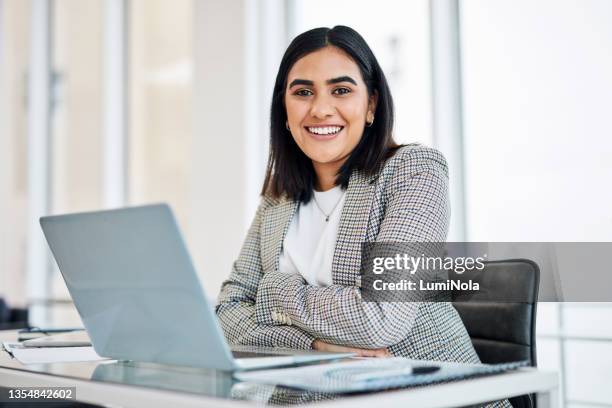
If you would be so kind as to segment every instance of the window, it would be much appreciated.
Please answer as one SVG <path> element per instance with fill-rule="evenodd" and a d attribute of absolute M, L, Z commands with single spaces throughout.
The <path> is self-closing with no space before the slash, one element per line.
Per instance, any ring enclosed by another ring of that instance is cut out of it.
<path fill-rule="evenodd" d="M 611 189 L 604 187 L 612 178 L 609 160 L 612 156 L 611 125 L 607 114 L 612 98 L 612 59 L 606 50 L 612 42 L 612 26 L 602 16 L 612 15 L 612 3 L 592 0 L 579 2 L 483 0 L 461 2 L 462 44 L 467 214 L 468 236 L 471 241 L 612 241 Z M 562 370 L 564 400 L 567 407 L 598 404 L 609 406 L 612 402 L 612 395 L 604 385 L 612 382 L 611 362 L 606 356 L 612 355 L 611 306 L 606 304 L 574 303 L 540 303 L 538 317 L 538 359 L 541 368 Z"/>
<path fill-rule="evenodd" d="M 3 91 L 0 95 L 0 226 L 0 286 L 1 290 L 0 295 L 13 305 L 26 305 L 26 283 L 25 276 L 27 252 L 27 217 L 28 201 L 27 180 L 28 176 L 27 163 L 27 114 L 27 87 L 30 44 L 30 3 L 25 1 L 0 1 L 0 87 Z"/>
<path fill-rule="evenodd" d="M 103 147 L 103 51 L 103 5 L 101 1 L 59 0 L 52 3 L 51 14 L 51 88 L 50 171 L 48 178 L 50 185 L 50 213 L 58 214 L 99 209 L 103 202 L 103 179 L 102 175 Z M 80 321 L 72 305 L 64 282 L 59 271 L 51 259 L 51 287 L 48 299 L 49 321 L 78 326 Z"/>
<path fill-rule="evenodd" d="M 113 1 L 116 7 L 129 6 L 126 20 L 119 14 L 108 13 L 109 2 L 101 0 L 58 0 L 53 2 L 1 1 L 0 56 L 11 63 L 2 63 L 1 79 L 6 86 L 1 94 L 2 132 L 0 155 L 0 188 L 2 227 L 0 262 L 1 295 L 14 304 L 30 304 L 34 310 L 32 323 L 39 325 L 79 325 L 79 320 L 60 274 L 51 258 L 39 228 L 28 231 L 37 215 L 29 212 L 28 202 L 33 186 L 43 192 L 48 203 L 40 212 L 54 214 L 94 210 L 106 207 L 108 191 L 105 157 L 113 147 L 124 148 L 110 142 L 105 131 L 108 125 L 105 110 L 106 63 L 110 60 L 129 66 L 127 89 L 123 90 L 129 97 L 125 114 L 127 125 L 123 143 L 128 146 L 127 169 L 115 175 L 128 180 L 114 180 L 127 186 L 126 199 L 116 205 L 167 201 L 173 206 L 183 226 L 188 226 L 191 162 L 192 23 L 192 1 Z M 29 99 L 30 29 L 37 33 L 35 53 L 49 55 L 49 84 L 38 85 L 43 115 L 49 114 L 49 128 L 41 129 L 46 142 L 36 146 L 28 145 L 28 121 L 44 122 L 32 111 Z M 106 46 L 110 40 L 105 35 L 105 29 L 127 28 L 126 57 Z M 48 159 L 48 167 L 34 166 L 37 162 L 29 154 L 35 149 Z M 29 24 L 35 16 L 49 23 L 49 32 Z M 27 276 L 28 265 L 35 256 L 33 267 L 31 276 Z M 35 184 L 27 177 L 36 173 Z M 48 90 L 49 104 L 43 102 Z M 38 249 L 32 253 L 27 250 L 33 246 Z"/>
<path fill-rule="evenodd" d="M 190 197 L 192 177 L 191 168 L 193 61 L 192 27 L 193 13 L 191 1 L 164 1 L 137 0 L 129 2 L 129 92 L 129 97 L 128 200 L 130 204 L 139 204 L 164 201 L 170 203 L 183 229 L 186 233 L 189 226 Z"/>

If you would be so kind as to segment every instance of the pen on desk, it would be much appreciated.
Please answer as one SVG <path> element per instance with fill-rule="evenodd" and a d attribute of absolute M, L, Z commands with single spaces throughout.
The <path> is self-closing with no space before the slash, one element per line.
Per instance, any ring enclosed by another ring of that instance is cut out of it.
<path fill-rule="evenodd" d="M 22 333 L 52 333 L 69 332 L 73 331 L 84 330 L 83 328 L 78 328 L 74 327 L 70 328 L 47 328 L 33 327 L 29 327 L 27 328 L 21 329 L 17 332 Z"/>
<path fill-rule="evenodd" d="M 23 341 L 44 336 L 49 336 L 49 335 L 65 333 L 77 331 L 84 330 L 83 328 L 49 328 L 29 327 L 18 331 L 18 341 Z"/>

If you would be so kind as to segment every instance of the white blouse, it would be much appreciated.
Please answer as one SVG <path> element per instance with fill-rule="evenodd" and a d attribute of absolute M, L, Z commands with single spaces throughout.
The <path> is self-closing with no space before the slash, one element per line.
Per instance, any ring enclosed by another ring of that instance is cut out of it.
<path fill-rule="evenodd" d="M 329 190 L 322 192 L 314 191 L 314 198 L 306 204 L 301 204 L 292 220 L 283 243 L 283 247 L 279 261 L 279 271 L 291 274 L 300 273 L 309 284 L 319 286 L 327 286 L 332 284 L 332 275 L 331 270 L 339 223 L 345 198 L 345 192 L 339 185 Z M 326 222 L 326 215 L 330 216 Z"/>

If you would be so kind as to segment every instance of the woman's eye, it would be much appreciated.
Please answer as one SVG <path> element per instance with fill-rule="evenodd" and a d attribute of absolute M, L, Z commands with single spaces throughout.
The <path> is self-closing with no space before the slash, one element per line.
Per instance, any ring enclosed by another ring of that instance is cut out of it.
<path fill-rule="evenodd" d="M 337 95 L 342 95 L 347 94 L 351 92 L 351 90 L 347 88 L 336 88 L 338 89 L 334 89 L 333 93 Z"/>
<path fill-rule="evenodd" d="M 312 95 L 312 91 L 311 91 L 307 89 L 301 89 L 296 92 L 295 91 L 295 95 L 302 96 L 308 96 Z"/>

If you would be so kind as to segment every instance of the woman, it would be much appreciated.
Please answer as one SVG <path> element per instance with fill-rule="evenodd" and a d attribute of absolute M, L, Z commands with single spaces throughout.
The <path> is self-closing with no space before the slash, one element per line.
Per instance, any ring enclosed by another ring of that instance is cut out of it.
<path fill-rule="evenodd" d="M 479 361 L 460 318 L 450 302 L 363 303 L 358 285 L 362 242 L 442 242 L 446 240 L 449 218 L 447 165 L 442 155 L 435 150 L 416 145 L 398 146 L 392 138 L 393 104 L 385 77 L 371 50 L 360 35 L 348 27 L 338 26 L 332 29 L 320 28 L 308 31 L 295 38 L 284 54 L 275 83 L 271 113 L 271 147 L 261 203 L 228 280 L 222 286 L 217 313 L 228 341 L 235 344 L 331 351 L 351 351 L 363 356 L 406 356 L 411 358 L 475 363 Z"/>

